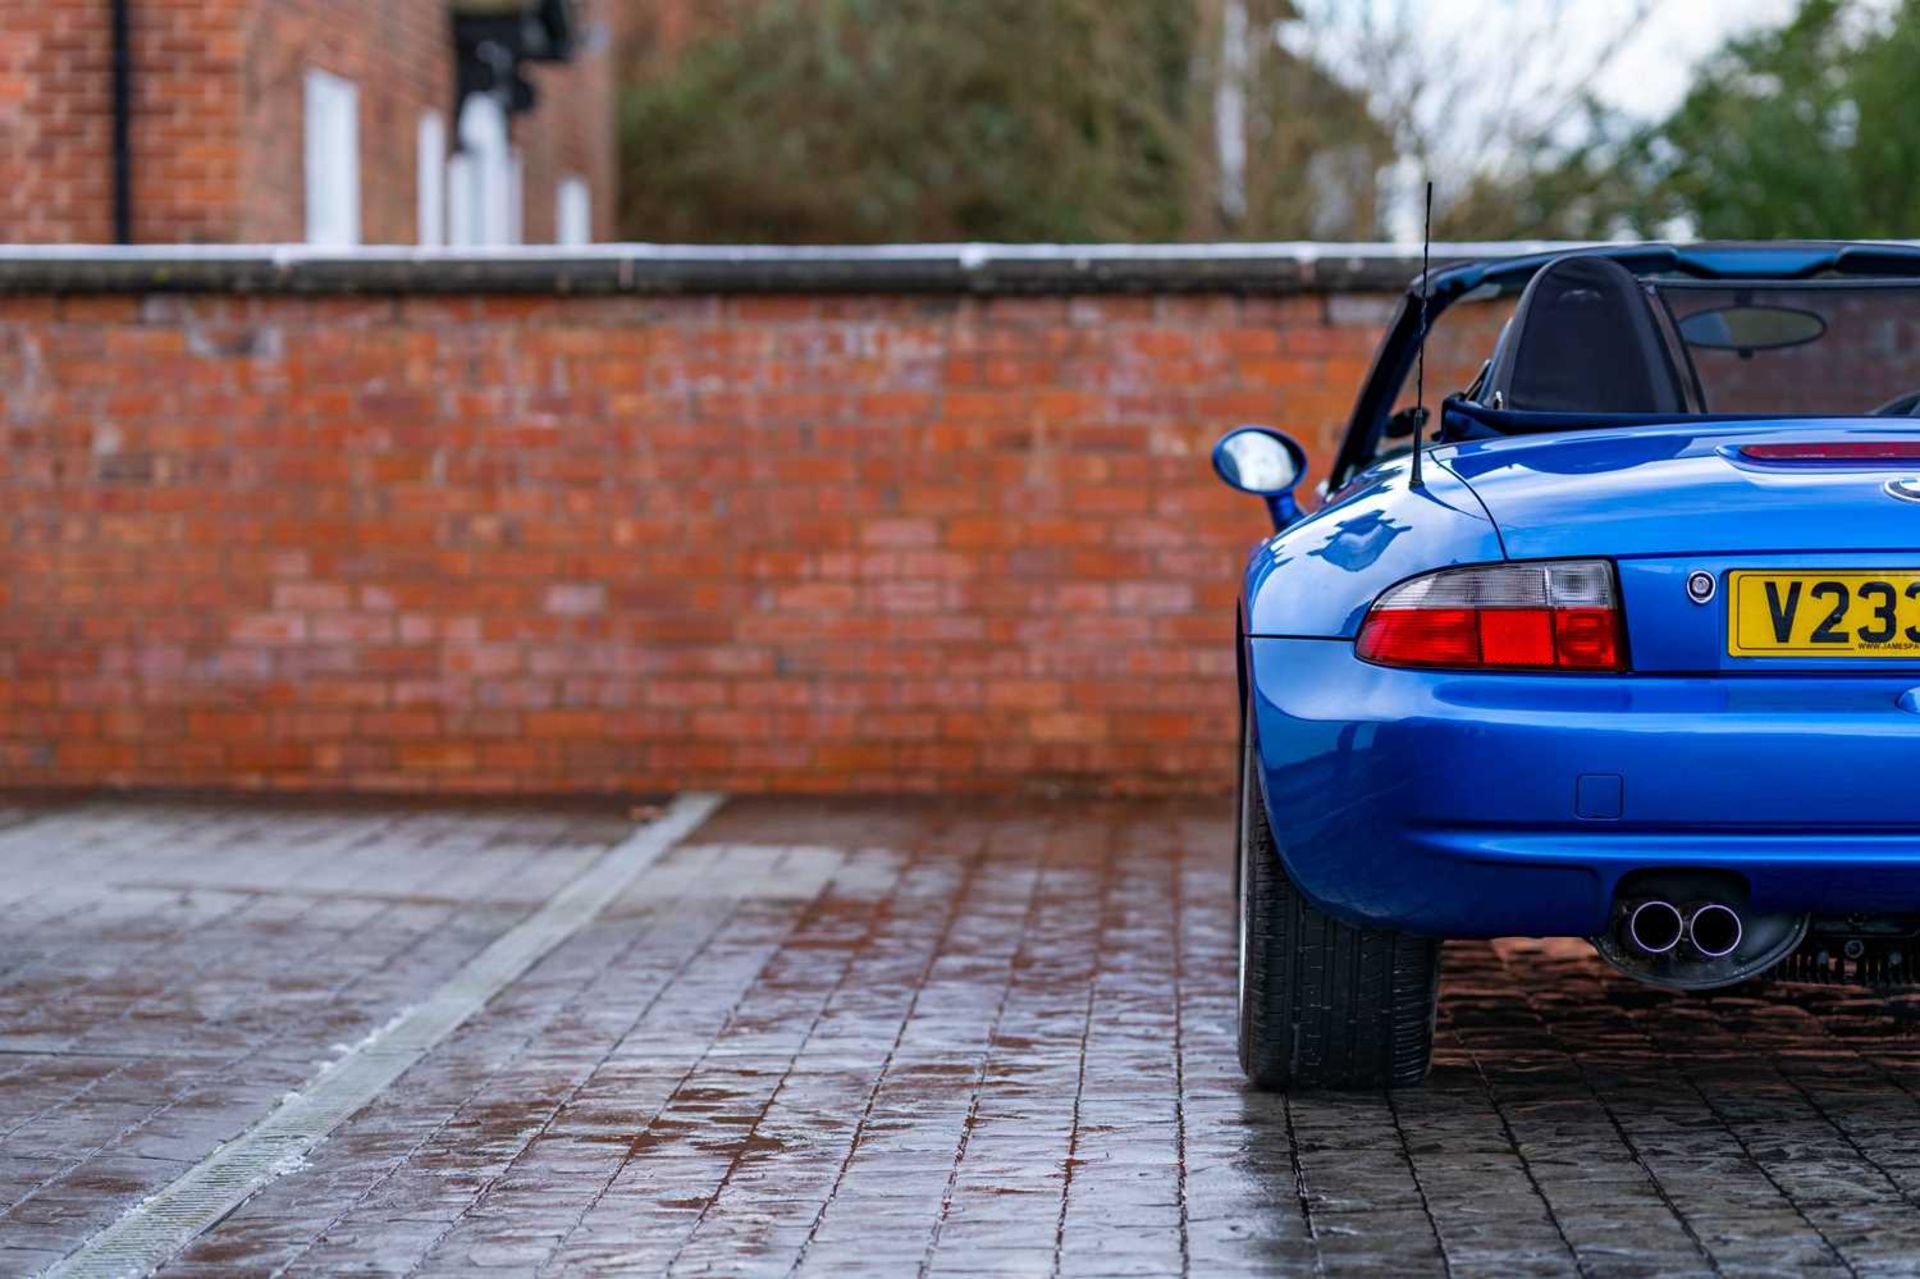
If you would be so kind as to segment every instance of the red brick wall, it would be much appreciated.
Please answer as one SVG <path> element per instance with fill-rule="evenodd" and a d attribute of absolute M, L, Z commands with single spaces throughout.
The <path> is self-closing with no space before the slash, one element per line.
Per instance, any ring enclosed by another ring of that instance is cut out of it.
<path fill-rule="evenodd" d="M 114 239 L 110 11 L 106 0 L 39 0 L 10 7 L 0 27 L 0 242 L 110 242 Z M 130 25 L 134 72 L 131 139 L 135 240 L 200 241 L 233 238 L 240 134 L 240 98 L 236 59 L 241 0 L 134 0 Z"/>
<path fill-rule="evenodd" d="M 423 110 L 440 111 L 452 142 L 453 47 L 446 0 L 131 0 L 134 97 L 131 140 L 136 243 L 296 242 L 304 238 L 303 83 L 310 66 L 348 77 L 359 87 L 363 240 L 372 244 L 416 241 L 417 125 Z M 11 7 L 0 27 L 0 243 L 112 242 L 111 49 L 108 0 L 39 0 Z M 578 7 L 584 46 L 571 62 L 532 69 L 542 97 L 534 112 L 514 120 L 515 140 L 526 156 L 526 239 L 551 242 L 556 185 L 567 172 L 587 176 L 596 196 L 596 231 L 608 233 L 614 184 L 612 58 L 623 10 L 610 0 L 583 0 Z"/>
<path fill-rule="evenodd" d="M 136 243 L 211 243 L 239 239 L 243 146 L 250 127 L 242 75 L 243 29 L 255 0 L 130 0 L 133 41 L 133 109 L 131 118 L 133 239 Z M 291 139 L 291 150 L 299 155 L 299 134 Z"/>
<path fill-rule="evenodd" d="M 240 138 L 245 161 L 239 183 L 239 223 L 230 238 L 242 241 L 297 242 L 305 237 L 304 84 L 308 69 L 324 70 L 352 81 L 357 89 L 361 179 L 361 233 L 367 243 L 411 243 L 417 240 L 417 128 L 422 111 L 439 111 L 451 143 L 453 62 L 449 20 L 444 4 L 377 0 L 263 0 L 247 23 L 244 69 L 248 123 Z"/>
<path fill-rule="evenodd" d="M 593 38 L 603 42 L 597 49 L 579 54 L 568 64 L 534 64 L 527 73 L 540 98 L 534 111 L 514 121 L 514 140 L 523 157 L 525 190 L 524 239 L 528 244 L 550 244 L 555 241 L 556 195 L 562 179 L 575 174 L 588 179 L 592 198 L 592 229 L 595 239 L 612 239 L 616 188 L 614 169 L 616 112 L 613 49 L 617 47 L 611 28 L 603 28 Z M 582 6 L 587 14 L 614 12 L 612 5 Z"/>
<path fill-rule="evenodd" d="M 111 61 L 108 10 L 104 3 L 11 4 L 0 26 L 0 240 L 39 242 L 65 239 L 103 241 L 112 240 L 109 70 Z"/>
<path fill-rule="evenodd" d="M 417 240 L 418 122 L 423 111 L 439 111 L 452 148 L 456 129 L 450 20 L 443 0 L 262 0 L 248 28 L 246 57 L 247 103 L 243 216 L 235 238 L 244 241 L 298 241 L 304 237 L 304 173 L 301 147 L 304 73 L 312 66 L 352 80 L 359 90 L 362 238 L 367 243 L 412 243 Z M 535 109 L 512 120 L 513 139 L 524 157 L 524 239 L 529 243 L 552 243 L 557 185 L 569 172 L 587 176 L 596 196 L 596 234 L 610 233 L 613 172 L 612 36 L 598 27 L 612 10 L 607 0 L 584 0 L 576 5 L 583 46 L 566 64 L 531 64 L 526 70 L 539 95 Z"/>
<path fill-rule="evenodd" d="M 277 296 L 0 297 L 0 761 L 6 783 L 559 792 L 671 789 L 1217 791 L 1230 784 L 1234 735 L 1232 617 L 1238 571 L 1265 515 L 1212 478 L 1206 452 L 1222 426 L 1255 419 L 1293 428 L 1324 458 L 1386 313 L 1377 297 L 804 297 L 325 299 Z"/>

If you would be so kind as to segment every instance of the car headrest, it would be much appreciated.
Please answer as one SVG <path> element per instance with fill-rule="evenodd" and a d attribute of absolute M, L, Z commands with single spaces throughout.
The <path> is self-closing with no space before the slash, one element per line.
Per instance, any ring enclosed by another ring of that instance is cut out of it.
<path fill-rule="evenodd" d="M 1641 284 L 1624 266 L 1604 256 L 1573 255 L 1553 261 L 1537 273 L 1523 293 L 1495 355 L 1480 399 L 1501 408 L 1550 412 L 1667 414 L 1686 412 L 1686 396 Z"/>

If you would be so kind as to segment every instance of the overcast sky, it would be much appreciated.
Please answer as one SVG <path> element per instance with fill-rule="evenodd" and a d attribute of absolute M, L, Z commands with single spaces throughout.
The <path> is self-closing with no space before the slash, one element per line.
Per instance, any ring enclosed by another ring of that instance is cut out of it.
<path fill-rule="evenodd" d="M 1694 67 L 1732 36 L 1788 20 L 1799 0 L 1304 0 L 1301 7 L 1318 18 L 1295 29 L 1316 32 L 1314 54 L 1339 69 L 1345 49 L 1365 46 L 1366 11 L 1389 30 L 1415 31 L 1430 63 L 1452 66 L 1452 83 L 1487 85 L 1487 91 L 1461 99 L 1425 98 L 1425 110 L 1444 113 L 1426 124 L 1437 145 L 1435 164 L 1455 170 L 1486 160 L 1497 136 L 1492 121 L 1543 124 L 1534 113 L 1558 114 L 1574 101 L 1567 89 L 1602 67 L 1591 83 L 1602 101 L 1642 120 L 1669 114 L 1685 94 Z M 1389 179 L 1387 220 L 1392 239 L 1418 239 L 1418 190 L 1423 174 L 1410 161 Z M 1367 71 L 1350 63 L 1342 70 L 1364 84 Z M 1566 127 L 1580 128 L 1579 113 L 1565 112 Z M 1637 29 L 1630 26 L 1634 13 L 1647 10 Z"/>
<path fill-rule="evenodd" d="M 1622 34 L 1636 12 L 1645 7 L 1648 14 L 1620 46 L 1597 83 L 1607 100 L 1635 114 L 1653 118 L 1673 108 L 1684 94 L 1691 68 L 1733 34 L 1786 21 L 1797 7 L 1797 0 L 1316 0 L 1323 14 L 1338 15 L 1336 25 L 1346 25 L 1365 7 L 1396 15 L 1388 25 L 1411 24 L 1427 33 L 1430 49 L 1453 51 L 1486 75 L 1504 67 L 1518 83 L 1559 74 L 1584 74 L 1603 48 Z"/>
<path fill-rule="evenodd" d="M 1598 83 L 1603 96 L 1619 108 L 1654 118 L 1676 106 L 1686 90 L 1689 68 L 1720 45 L 1730 35 L 1755 26 L 1777 25 L 1789 18 L 1797 6 L 1794 0 L 1656 0 L 1652 14 Z M 1569 6 L 1564 19 L 1576 29 L 1583 27 L 1595 38 L 1605 38 L 1635 6 L 1630 0 L 1589 0 Z M 1483 8 L 1486 0 L 1437 0 L 1432 9 L 1471 11 Z"/>

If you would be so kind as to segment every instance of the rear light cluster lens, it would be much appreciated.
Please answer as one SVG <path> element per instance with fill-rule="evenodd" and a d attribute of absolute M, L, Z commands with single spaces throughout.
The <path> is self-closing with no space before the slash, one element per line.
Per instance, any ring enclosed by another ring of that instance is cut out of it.
<path fill-rule="evenodd" d="M 1606 560 L 1484 566 L 1444 570 L 1399 584 L 1381 595 L 1365 618 L 1357 643 L 1359 657 L 1386 666 L 1470 669 L 1613 671 L 1625 670 L 1623 630 L 1612 566 Z"/>

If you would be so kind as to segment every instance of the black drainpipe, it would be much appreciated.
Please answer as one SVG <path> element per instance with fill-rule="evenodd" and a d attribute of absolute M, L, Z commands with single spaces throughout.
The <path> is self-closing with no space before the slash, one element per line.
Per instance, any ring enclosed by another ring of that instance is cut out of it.
<path fill-rule="evenodd" d="M 133 239 L 132 174 L 130 135 L 132 108 L 132 59 L 129 10 L 130 0 L 111 0 L 112 47 L 113 171 L 113 226 L 116 243 L 131 244 Z"/>

